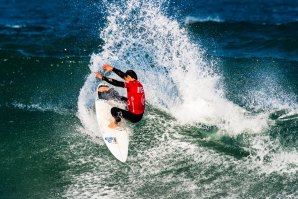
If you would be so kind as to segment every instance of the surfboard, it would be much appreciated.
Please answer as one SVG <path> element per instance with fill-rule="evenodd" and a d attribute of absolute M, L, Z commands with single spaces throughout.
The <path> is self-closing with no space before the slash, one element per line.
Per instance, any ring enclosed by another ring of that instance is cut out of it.
<path fill-rule="evenodd" d="M 113 129 L 109 128 L 108 126 L 110 122 L 114 120 L 114 119 L 111 114 L 110 111 L 113 106 L 118 106 L 119 108 L 119 104 L 112 100 L 107 100 L 99 99 L 97 95 L 95 103 L 96 115 L 96 118 L 99 126 L 99 130 L 106 145 L 115 158 L 122 162 L 126 161 L 128 156 L 129 136 L 129 129 L 123 121 L 120 122 L 120 127 Z"/>

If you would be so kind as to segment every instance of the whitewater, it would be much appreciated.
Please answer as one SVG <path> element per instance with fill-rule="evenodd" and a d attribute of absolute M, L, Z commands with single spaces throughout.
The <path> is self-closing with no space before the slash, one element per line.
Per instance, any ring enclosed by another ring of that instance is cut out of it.
<path fill-rule="evenodd" d="M 259 177 L 258 183 L 264 183 L 275 176 L 280 176 L 275 179 L 286 178 L 291 182 L 297 181 L 294 177 L 297 173 L 298 156 L 296 147 L 285 147 L 272 133 L 280 120 L 271 117 L 279 111 L 283 112 L 281 119 L 287 114 L 296 117 L 297 113 L 297 106 L 291 93 L 287 93 L 280 89 L 277 80 L 269 78 L 263 82 L 271 85 L 271 89 L 264 91 L 262 86 L 251 91 L 244 101 L 246 105 L 240 105 L 225 96 L 224 77 L 218 60 L 207 55 L 202 45 L 193 42 L 185 27 L 174 19 L 166 15 L 164 8 L 166 2 L 130 0 L 117 3 L 105 3 L 107 10 L 106 25 L 100 32 L 100 37 L 105 41 L 100 52 L 92 54 L 89 65 L 90 71 L 82 88 L 78 100 L 78 110 L 77 115 L 83 125 L 82 132 L 87 134 L 94 138 L 98 137 L 98 127 L 95 120 L 94 103 L 97 81 L 93 72 L 99 71 L 104 63 L 108 63 L 124 71 L 131 69 L 135 70 L 144 86 L 148 104 L 143 123 L 132 128 L 135 133 L 131 135 L 132 143 L 137 142 L 153 140 L 149 146 L 140 146 L 132 144 L 132 151 L 125 166 L 113 163 L 109 163 L 87 157 L 82 157 L 83 161 L 99 169 L 112 167 L 114 171 L 125 167 L 125 172 L 130 183 L 125 185 L 125 179 L 119 181 L 111 180 L 114 188 L 109 188 L 101 184 L 107 177 L 95 171 L 76 176 L 76 182 L 69 189 L 66 195 L 71 198 L 113 198 L 121 195 L 121 198 L 166 197 L 177 197 L 181 194 L 190 198 L 213 197 L 220 193 L 227 198 L 245 197 L 255 184 L 254 179 Z M 157 182 L 164 184 L 172 184 L 166 193 L 148 191 L 151 195 L 145 191 L 140 195 L 136 195 L 136 191 Z M 227 148 L 236 154 L 240 151 L 244 151 L 240 158 L 222 152 Z M 225 144 L 224 139 L 229 140 L 237 146 L 229 145 L 218 151 L 215 149 Z M 280 198 L 284 196 L 282 192 L 271 196 Z M 213 178 L 217 178 L 210 184 L 203 182 Z M 218 147 L 205 147 L 213 143 L 218 144 Z M 292 191 L 293 195 L 288 195 L 289 199 L 298 193 Z M 150 180 L 142 181 L 148 176 Z M 137 134 L 139 138 L 132 138 Z M 124 95 L 124 91 L 118 90 Z"/>

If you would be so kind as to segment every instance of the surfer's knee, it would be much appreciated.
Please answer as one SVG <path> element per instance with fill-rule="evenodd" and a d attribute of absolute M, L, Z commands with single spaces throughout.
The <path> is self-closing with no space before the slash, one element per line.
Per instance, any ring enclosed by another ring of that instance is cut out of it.
<path fill-rule="evenodd" d="M 111 114 L 115 119 L 115 120 L 117 123 L 121 121 L 122 113 L 117 107 L 113 107 L 111 110 Z"/>
<path fill-rule="evenodd" d="M 112 116 L 115 116 L 113 117 L 117 116 L 118 109 L 119 108 L 113 107 L 112 106 L 111 111 Z"/>

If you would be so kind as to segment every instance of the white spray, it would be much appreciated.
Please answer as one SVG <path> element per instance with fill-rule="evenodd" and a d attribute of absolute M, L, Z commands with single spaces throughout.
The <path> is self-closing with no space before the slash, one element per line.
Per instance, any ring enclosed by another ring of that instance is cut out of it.
<path fill-rule="evenodd" d="M 267 122 L 266 115 L 261 114 L 252 116 L 243 109 L 227 100 L 223 97 L 223 93 L 220 87 L 220 76 L 214 72 L 214 64 L 204 60 L 204 53 L 202 49 L 191 42 L 185 30 L 181 28 L 177 21 L 167 18 L 161 11 L 160 7 L 161 3 L 157 4 L 149 1 L 144 2 L 136 1 L 129 1 L 125 8 L 112 5 L 108 9 L 110 14 L 107 18 L 107 25 L 101 32 L 100 36 L 105 42 L 102 53 L 92 55 L 90 65 L 91 71 L 99 70 L 99 67 L 104 63 L 109 63 L 122 70 L 132 69 L 136 71 L 145 88 L 147 101 L 154 106 L 159 108 L 171 114 L 181 123 L 202 123 L 210 125 L 216 125 L 225 132 L 231 134 L 237 134 L 245 131 L 250 132 L 259 132 L 267 126 Z M 87 112 L 86 101 L 90 101 L 90 96 L 89 94 L 94 86 L 95 81 L 91 80 L 95 76 L 91 73 L 81 91 L 79 99 L 79 117 L 88 129 L 93 128 L 88 125 L 91 123 L 93 115 Z"/>

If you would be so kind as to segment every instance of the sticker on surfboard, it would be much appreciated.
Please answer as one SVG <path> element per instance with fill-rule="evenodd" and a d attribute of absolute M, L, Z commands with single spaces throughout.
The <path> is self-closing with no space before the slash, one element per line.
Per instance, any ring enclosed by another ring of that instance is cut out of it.
<path fill-rule="evenodd" d="M 108 143 L 117 144 L 117 140 L 116 137 L 110 137 L 112 136 L 108 137 L 105 137 L 105 139 Z"/>

